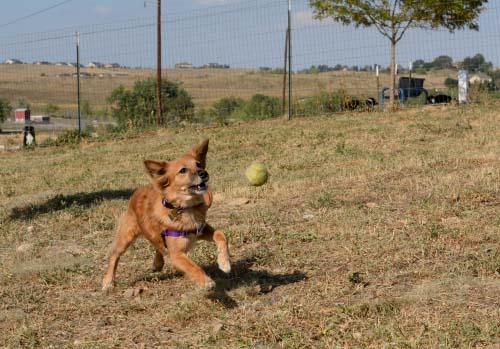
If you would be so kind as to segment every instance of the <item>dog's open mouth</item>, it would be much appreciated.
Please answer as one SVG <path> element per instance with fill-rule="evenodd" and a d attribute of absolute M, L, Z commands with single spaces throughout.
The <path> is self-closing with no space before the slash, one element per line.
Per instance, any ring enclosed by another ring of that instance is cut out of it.
<path fill-rule="evenodd" d="M 197 185 L 193 185 L 188 188 L 189 192 L 191 193 L 198 194 L 202 194 L 206 192 L 208 188 L 206 182 L 201 182 L 201 183 Z"/>

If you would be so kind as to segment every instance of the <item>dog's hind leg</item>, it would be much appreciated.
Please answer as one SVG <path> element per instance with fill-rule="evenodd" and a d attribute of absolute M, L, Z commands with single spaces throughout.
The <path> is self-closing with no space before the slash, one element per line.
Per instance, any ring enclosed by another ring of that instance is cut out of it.
<path fill-rule="evenodd" d="M 215 243 L 217 247 L 218 255 L 218 263 L 219 269 L 226 273 L 230 273 L 231 269 L 230 258 L 227 239 L 222 231 L 214 230 L 214 228 L 207 224 L 202 234 L 199 238 L 203 240 L 216 242 Z"/>
<path fill-rule="evenodd" d="M 112 245 L 109 257 L 107 270 L 102 282 L 102 289 L 106 290 L 112 287 L 114 280 L 117 267 L 120 256 L 121 256 L 135 239 L 140 231 L 137 221 L 134 214 L 129 211 L 120 217 L 120 220 L 115 238 Z"/>
<path fill-rule="evenodd" d="M 164 266 L 165 263 L 164 258 L 164 254 L 158 250 L 156 250 L 155 255 L 153 262 L 153 270 L 154 272 L 158 272 L 162 270 Z"/>

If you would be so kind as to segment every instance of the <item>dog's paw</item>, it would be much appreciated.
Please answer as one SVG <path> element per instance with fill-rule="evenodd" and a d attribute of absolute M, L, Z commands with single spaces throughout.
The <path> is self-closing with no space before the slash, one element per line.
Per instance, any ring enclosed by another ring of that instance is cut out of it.
<path fill-rule="evenodd" d="M 219 269 L 223 271 L 224 273 L 229 274 L 231 270 L 231 266 L 229 258 L 219 256 L 218 261 L 218 263 Z"/>
<path fill-rule="evenodd" d="M 111 290 L 114 286 L 113 281 L 103 281 L 102 286 L 102 291 L 106 292 L 107 291 Z"/>
<path fill-rule="evenodd" d="M 207 277 L 205 281 L 201 284 L 200 283 L 200 288 L 204 291 L 209 291 L 214 289 L 216 285 L 216 284 L 213 280 L 208 277 Z"/>

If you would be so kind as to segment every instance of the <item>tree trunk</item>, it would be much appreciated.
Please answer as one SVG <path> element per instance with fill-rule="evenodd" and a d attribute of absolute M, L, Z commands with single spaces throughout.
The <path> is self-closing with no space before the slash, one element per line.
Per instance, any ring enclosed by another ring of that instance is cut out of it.
<path fill-rule="evenodd" d="M 390 95 L 389 104 L 391 111 L 395 111 L 395 100 L 394 95 L 395 97 L 396 83 L 395 61 L 395 57 L 396 41 L 394 37 L 391 41 L 391 51 L 390 72 L 390 91 L 389 89 Z"/>

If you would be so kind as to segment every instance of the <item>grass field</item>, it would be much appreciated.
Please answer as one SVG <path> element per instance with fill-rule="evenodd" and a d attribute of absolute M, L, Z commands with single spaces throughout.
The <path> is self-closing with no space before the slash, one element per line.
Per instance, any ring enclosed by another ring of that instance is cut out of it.
<path fill-rule="evenodd" d="M 499 348 L 500 338 L 500 117 L 497 106 L 474 105 L 463 108 L 437 106 L 394 113 L 365 113 L 248 123 L 221 128 L 189 127 L 152 132 L 135 138 L 84 143 L 72 146 L 0 153 L 0 344 L 5 347 L 104 348 Z M 188 280 L 168 267 L 161 273 L 150 272 L 154 251 L 142 238 L 121 258 L 115 289 L 107 294 L 100 292 L 100 283 L 117 217 L 125 210 L 132 190 L 146 182 L 141 160 L 173 158 L 206 136 L 211 139 L 208 166 L 215 198 L 208 220 L 228 234 L 233 257 L 233 271 L 228 277 L 216 270 L 214 246 L 201 242 L 192 257 L 218 282 L 217 292 L 206 295 L 196 291 Z M 269 183 L 258 188 L 248 186 L 242 173 L 254 159 L 268 164 L 271 175 Z"/>
<path fill-rule="evenodd" d="M 262 72 L 252 69 L 165 69 L 162 74 L 169 79 L 182 82 L 183 86 L 193 98 L 196 107 L 207 107 L 223 97 L 228 97 L 228 90 L 234 96 L 246 99 L 257 93 L 281 97 L 283 80 L 282 75 Z M 76 68 L 46 65 L 12 65 L 0 64 L 0 97 L 8 98 L 15 107 L 17 97 L 26 97 L 35 113 L 41 113 L 41 109 L 49 102 L 58 106 L 62 112 L 76 110 L 76 78 L 69 76 L 58 77 L 58 75 L 75 73 Z M 376 97 L 377 86 L 374 73 L 340 71 L 317 74 L 293 74 L 294 98 L 300 99 L 312 96 L 322 91 L 332 91 L 343 89 L 353 95 L 360 97 Z M 81 70 L 97 76 L 81 77 L 82 100 L 89 102 L 94 111 L 108 107 L 107 99 L 111 92 L 120 85 L 131 87 L 135 81 L 155 76 L 154 69 L 89 69 L 85 68 Z M 424 75 L 413 76 L 426 78 L 425 87 L 430 90 L 443 88 L 444 80 L 448 77 L 456 78 L 456 71 L 441 70 Z M 389 74 L 381 74 L 380 85 L 386 87 L 389 83 Z M 98 77 L 99 74 L 114 74 L 115 76 Z"/>

